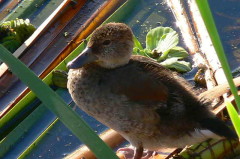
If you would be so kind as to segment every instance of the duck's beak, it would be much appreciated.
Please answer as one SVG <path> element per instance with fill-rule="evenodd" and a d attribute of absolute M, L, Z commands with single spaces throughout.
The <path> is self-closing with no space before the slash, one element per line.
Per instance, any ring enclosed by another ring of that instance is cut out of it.
<path fill-rule="evenodd" d="M 82 51 L 83 52 L 74 59 L 67 64 L 67 67 L 70 69 L 77 69 L 85 65 L 86 64 L 93 62 L 98 59 L 97 58 L 92 52 L 92 49 L 88 47 L 87 47 Z"/>

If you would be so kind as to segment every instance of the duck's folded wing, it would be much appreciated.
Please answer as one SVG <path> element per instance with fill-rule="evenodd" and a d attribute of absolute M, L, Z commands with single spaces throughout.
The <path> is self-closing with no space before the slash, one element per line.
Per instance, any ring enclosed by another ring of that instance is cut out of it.
<path fill-rule="evenodd" d="M 159 80 L 156 73 L 153 72 L 157 70 L 153 70 L 143 67 L 146 65 L 152 65 L 149 63 L 138 61 L 133 61 L 123 68 L 122 67 L 120 72 L 120 69 L 117 75 L 116 73 L 115 80 L 116 78 L 118 83 L 116 87 L 113 89 L 114 93 L 125 95 L 130 101 L 143 102 L 166 102 L 168 98 L 168 89 L 166 85 Z M 161 68 L 156 68 L 159 69 Z"/>

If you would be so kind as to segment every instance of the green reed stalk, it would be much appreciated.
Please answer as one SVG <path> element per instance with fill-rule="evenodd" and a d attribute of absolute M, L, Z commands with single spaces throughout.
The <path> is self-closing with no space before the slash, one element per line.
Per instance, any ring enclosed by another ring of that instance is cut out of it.
<path fill-rule="evenodd" d="M 28 68 L 20 61 L 16 58 L 6 49 L 0 44 L 0 59 L 6 63 L 12 72 L 30 88 L 42 102 L 46 107 L 56 114 L 63 124 L 72 131 L 74 135 L 75 135 L 83 142 L 87 145 L 98 158 L 103 159 L 111 158 L 112 159 L 119 159 L 113 152 L 99 137 L 81 118 L 81 117 L 68 106 L 61 97 L 56 94 L 51 88 L 44 83 Z"/>

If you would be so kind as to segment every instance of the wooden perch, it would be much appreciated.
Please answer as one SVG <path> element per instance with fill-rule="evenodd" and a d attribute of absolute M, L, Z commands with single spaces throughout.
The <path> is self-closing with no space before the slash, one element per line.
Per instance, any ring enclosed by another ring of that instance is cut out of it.
<path fill-rule="evenodd" d="M 227 93 L 230 89 L 229 85 L 227 84 L 229 83 L 226 83 L 219 85 L 211 89 L 204 92 L 199 95 L 200 98 L 206 98 L 210 100 L 212 100 L 221 96 L 225 93 Z M 240 77 L 238 77 L 233 80 L 235 84 L 235 86 L 240 86 Z"/>
<path fill-rule="evenodd" d="M 120 134 L 115 131 L 111 129 L 109 129 L 101 134 L 100 137 L 106 144 L 112 148 L 113 148 L 124 142 L 125 140 Z M 96 158 L 92 152 L 85 146 L 83 146 L 65 158 L 66 159 L 96 159 Z"/>

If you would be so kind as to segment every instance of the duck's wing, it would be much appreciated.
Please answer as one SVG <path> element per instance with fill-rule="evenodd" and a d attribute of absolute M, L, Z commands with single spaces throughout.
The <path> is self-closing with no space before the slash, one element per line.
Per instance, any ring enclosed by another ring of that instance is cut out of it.
<path fill-rule="evenodd" d="M 139 56 L 135 56 L 130 60 L 129 64 L 119 69 L 116 74 L 115 78 L 118 83 L 114 90 L 116 94 L 120 94 L 125 95 L 130 102 L 141 103 L 139 106 L 148 106 L 155 105 L 147 110 L 152 113 L 152 116 L 159 116 L 160 120 L 156 117 L 150 122 L 148 118 L 148 123 L 161 123 L 161 126 L 157 128 L 163 133 L 165 133 L 171 136 L 182 136 L 186 134 L 194 132 L 198 130 L 206 135 L 206 137 L 215 137 L 208 134 L 210 131 L 227 138 L 236 138 L 236 134 L 227 127 L 223 122 L 218 119 L 208 110 L 207 106 L 202 104 L 192 92 L 187 89 L 191 89 L 187 81 L 177 75 L 154 61 L 145 57 Z M 146 107 L 138 107 L 136 111 L 144 113 Z M 141 121 L 145 123 L 145 120 Z"/>
<path fill-rule="evenodd" d="M 145 123 L 146 125 L 150 125 L 152 129 L 156 129 L 164 134 L 167 134 L 171 136 L 179 136 L 181 131 L 182 135 L 195 130 L 193 129 L 197 127 L 193 120 L 186 123 L 187 119 L 185 115 L 185 107 L 183 99 L 186 98 L 191 98 L 189 97 L 184 97 L 185 92 L 182 92 L 184 87 L 179 84 L 177 79 L 174 73 L 160 65 L 154 61 L 145 57 L 139 56 L 134 56 L 128 64 L 115 70 L 116 72 L 111 72 L 110 76 L 107 81 L 109 81 L 108 85 L 111 85 L 112 91 L 114 95 L 119 95 L 119 100 L 127 100 L 127 106 L 132 108 L 131 118 L 135 118 L 141 123 Z M 142 130 L 135 129 L 134 131 L 138 131 L 141 132 Z M 121 96 L 125 96 L 127 98 L 121 98 Z M 170 124 L 175 123 L 172 125 Z"/>
<path fill-rule="evenodd" d="M 141 56 L 135 56 L 137 57 L 133 57 L 127 65 L 116 70 L 117 72 L 114 76 L 118 83 L 113 90 L 114 93 L 119 94 L 125 95 L 128 99 L 130 101 L 150 103 L 155 102 L 166 102 L 168 98 L 169 90 L 167 86 L 160 80 L 157 78 L 161 78 L 158 73 L 163 73 L 163 77 L 166 72 L 164 73 L 165 68 L 161 66 L 153 61 L 148 59 Z"/>
<path fill-rule="evenodd" d="M 165 103 L 169 105 L 176 105 L 171 102 L 182 103 L 185 101 L 180 101 L 186 99 L 186 95 L 189 99 L 187 100 L 194 100 L 196 99 L 194 95 L 191 91 L 192 87 L 187 82 L 187 81 L 177 75 L 168 69 L 162 66 L 158 63 L 146 57 L 142 56 L 132 56 L 130 62 L 126 65 L 115 70 L 116 72 L 111 75 L 112 80 L 109 81 L 114 83 L 111 85 L 115 87 L 112 90 L 114 94 L 125 95 L 129 101 L 140 102 L 144 103 L 148 105 L 155 102 Z"/>

